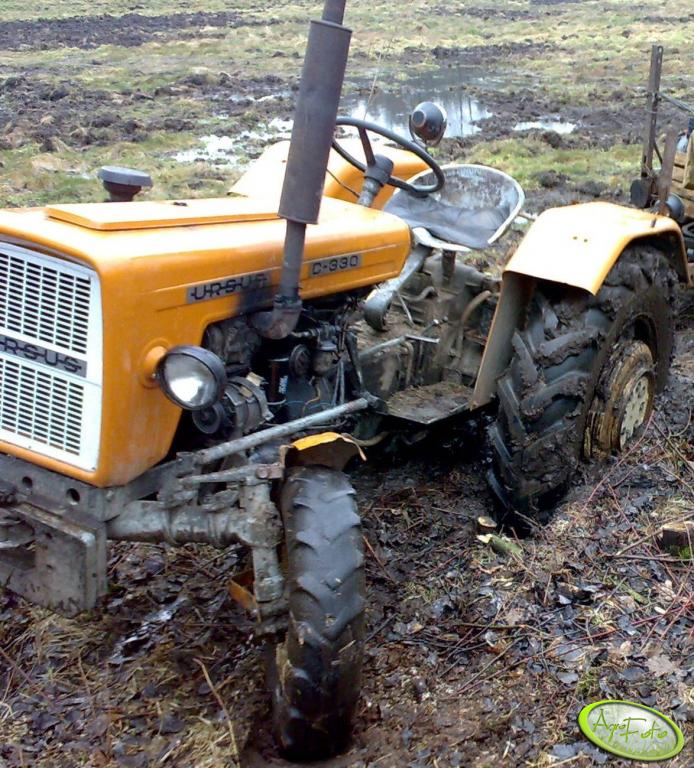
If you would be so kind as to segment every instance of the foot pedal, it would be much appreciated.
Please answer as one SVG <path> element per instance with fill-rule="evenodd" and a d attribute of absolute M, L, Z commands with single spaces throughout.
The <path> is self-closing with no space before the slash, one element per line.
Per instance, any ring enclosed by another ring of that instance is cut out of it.
<path fill-rule="evenodd" d="M 55 516 L 29 504 L 21 504 L 7 510 L 8 514 L 33 530 L 33 541 L 26 543 L 19 541 L 17 547 L 0 549 L 0 585 L 18 594 L 31 602 L 71 617 L 94 607 L 98 599 L 105 594 L 107 589 L 106 570 L 107 561 L 105 524 L 77 511 L 68 512 L 65 516 Z"/>
<path fill-rule="evenodd" d="M 458 414 L 470 409 L 470 403 L 474 389 L 458 384 L 445 381 L 423 386 L 409 388 L 397 393 L 386 401 L 387 414 L 393 417 L 426 426 Z"/>

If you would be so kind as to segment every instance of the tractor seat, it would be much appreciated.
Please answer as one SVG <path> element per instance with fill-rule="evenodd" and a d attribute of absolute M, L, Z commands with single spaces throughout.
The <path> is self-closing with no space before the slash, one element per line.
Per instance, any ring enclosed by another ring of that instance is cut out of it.
<path fill-rule="evenodd" d="M 442 167 L 446 181 L 442 189 L 425 197 L 417 197 L 399 189 L 386 205 L 384 210 L 404 220 L 425 245 L 452 250 L 482 249 L 492 244 L 506 231 L 520 211 L 524 202 L 524 192 L 515 180 L 503 172 L 485 166 L 473 165 L 451 165 Z M 410 183 L 431 184 L 434 180 L 432 171 L 425 171 L 410 179 Z"/>

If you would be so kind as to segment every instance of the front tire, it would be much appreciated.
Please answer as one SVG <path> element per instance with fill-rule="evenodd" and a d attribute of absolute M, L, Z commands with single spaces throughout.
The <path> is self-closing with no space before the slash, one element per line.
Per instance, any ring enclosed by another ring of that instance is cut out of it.
<path fill-rule="evenodd" d="M 360 692 L 365 624 L 365 589 L 363 539 L 354 490 L 343 473 L 320 467 L 303 467 L 290 470 L 280 495 L 280 506 L 285 528 L 287 580 L 289 617 L 286 637 L 274 650 L 269 667 L 272 695 L 272 714 L 275 736 L 282 751 L 291 759 L 308 760 L 324 758 L 345 748 L 350 736 L 351 722 Z"/>
<path fill-rule="evenodd" d="M 651 245 L 631 245 L 624 251 L 596 295 L 550 282 L 539 283 L 530 304 L 525 328 L 514 333 L 512 360 L 497 385 L 499 405 L 496 421 L 489 429 L 493 465 L 488 478 L 492 489 L 505 507 L 533 515 L 551 506 L 562 495 L 581 457 L 600 456 L 621 449 L 640 433 L 650 413 L 654 396 L 665 386 L 673 347 L 673 308 L 677 277 L 663 253 Z"/>

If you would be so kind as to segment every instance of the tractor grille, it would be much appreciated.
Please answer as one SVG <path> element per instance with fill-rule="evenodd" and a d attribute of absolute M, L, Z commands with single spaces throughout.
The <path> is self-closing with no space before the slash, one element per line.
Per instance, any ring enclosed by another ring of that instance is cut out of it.
<path fill-rule="evenodd" d="M 97 465 L 101 418 L 102 356 L 101 299 L 97 273 L 85 267 L 0 242 L 0 440 L 85 469 L 94 469 Z"/>
<path fill-rule="evenodd" d="M 86 275 L 81 276 L 64 270 L 57 266 L 7 253 L 0 252 L 0 325 L 10 331 L 25 335 L 37 340 L 54 344 L 66 350 L 86 353 L 90 304 L 90 277 Z"/>
<path fill-rule="evenodd" d="M 33 368 L 26 364 L 0 358 L 0 399 L 2 406 L 0 413 L 0 428 L 15 435 L 34 440 L 78 456 L 81 448 L 81 431 L 84 400 L 84 387 L 77 383 L 65 380 L 51 373 Z"/>

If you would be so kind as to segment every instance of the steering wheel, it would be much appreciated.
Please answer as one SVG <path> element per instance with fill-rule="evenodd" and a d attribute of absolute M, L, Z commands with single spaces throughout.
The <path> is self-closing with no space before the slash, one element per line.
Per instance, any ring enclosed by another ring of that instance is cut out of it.
<path fill-rule="evenodd" d="M 335 126 L 345 126 L 357 128 L 364 152 L 366 163 L 361 162 L 354 157 L 341 146 L 337 139 L 333 138 L 332 146 L 342 158 L 362 172 L 366 172 L 368 166 L 375 164 L 374 154 L 368 132 L 372 132 L 385 138 L 407 151 L 412 153 L 422 160 L 431 170 L 435 176 L 435 182 L 431 184 L 422 186 L 416 186 L 392 175 L 387 179 L 386 183 L 414 195 L 422 197 L 437 191 L 443 187 L 445 180 L 443 171 L 430 155 L 422 147 L 392 131 L 377 124 L 356 118 L 348 117 L 337 117 Z"/>

